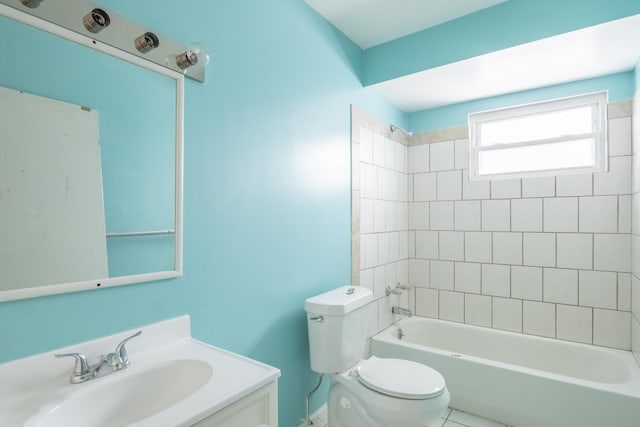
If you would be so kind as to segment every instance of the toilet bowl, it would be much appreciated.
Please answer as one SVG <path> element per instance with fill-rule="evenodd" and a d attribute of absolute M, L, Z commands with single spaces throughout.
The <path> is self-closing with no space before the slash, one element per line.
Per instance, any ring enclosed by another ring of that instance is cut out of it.
<path fill-rule="evenodd" d="M 438 372 L 422 364 L 400 359 L 384 359 L 372 357 L 362 361 L 354 368 L 346 372 L 330 375 L 331 381 L 328 402 L 328 413 L 329 427 L 430 427 L 435 425 L 448 406 L 450 398 L 444 379 Z"/>
<path fill-rule="evenodd" d="M 413 361 L 372 357 L 363 360 L 369 318 L 368 309 L 373 295 L 367 288 L 347 286 L 305 300 L 309 333 L 311 367 L 313 371 L 329 375 L 331 382 L 327 404 L 330 427 L 433 427 L 446 409 L 450 400 L 444 378 L 435 370 L 427 366 Z"/>

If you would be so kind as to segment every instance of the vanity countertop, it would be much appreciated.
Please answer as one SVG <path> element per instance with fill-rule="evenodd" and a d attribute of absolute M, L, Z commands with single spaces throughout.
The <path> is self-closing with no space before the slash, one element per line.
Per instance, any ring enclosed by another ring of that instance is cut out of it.
<path fill-rule="evenodd" d="M 148 369 L 181 360 L 206 362 L 211 368 L 211 375 L 201 387 L 184 399 L 148 417 L 131 423 L 134 427 L 188 426 L 222 409 L 232 403 L 274 381 L 281 375 L 278 369 L 237 354 L 215 347 L 191 338 L 189 316 L 177 318 L 49 352 L 0 364 L 0 426 L 34 426 L 41 425 L 37 422 L 70 398 L 79 393 L 91 392 L 92 388 L 108 387 L 110 382 L 117 385 L 126 375 L 135 375 Z M 142 330 L 143 334 L 127 343 L 127 350 L 131 363 L 131 368 L 79 384 L 69 384 L 69 376 L 73 368 L 73 360 L 66 358 L 59 359 L 54 357 L 55 353 L 79 352 L 85 354 L 90 364 L 101 355 L 113 351 L 118 343 L 138 330 Z M 173 387 L 170 383 L 161 387 Z"/>

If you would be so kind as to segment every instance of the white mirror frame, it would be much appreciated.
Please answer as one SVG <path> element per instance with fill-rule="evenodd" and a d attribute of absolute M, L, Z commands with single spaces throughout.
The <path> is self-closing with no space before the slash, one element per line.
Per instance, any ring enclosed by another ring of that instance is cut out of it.
<path fill-rule="evenodd" d="M 95 289 L 108 288 L 116 286 L 175 278 L 182 275 L 183 239 L 183 156 L 184 144 L 183 140 L 184 108 L 184 75 L 179 73 L 75 32 L 2 4 L 0 4 L 0 15 L 63 38 L 76 43 L 161 74 L 176 80 L 175 151 L 175 235 L 174 266 L 173 270 L 83 281 L 26 288 L 0 291 L 0 302 Z"/>

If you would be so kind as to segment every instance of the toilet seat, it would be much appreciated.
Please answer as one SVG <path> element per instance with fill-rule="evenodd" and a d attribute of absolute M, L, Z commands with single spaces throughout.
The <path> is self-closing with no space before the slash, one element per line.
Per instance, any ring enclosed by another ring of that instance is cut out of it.
<path fill-rule="evenodd" d="M 360 382 L 367 387 L 380 393 L 394 397 L 417 400 L 430 399 L 441 395 L 445 389 L 445 380 L 439 372 L 423 364 L 407 360 L 388 358 L 379 358 L 372 356 L 367 360 L 363 361 L 358 368 L 358 377 Z"/>

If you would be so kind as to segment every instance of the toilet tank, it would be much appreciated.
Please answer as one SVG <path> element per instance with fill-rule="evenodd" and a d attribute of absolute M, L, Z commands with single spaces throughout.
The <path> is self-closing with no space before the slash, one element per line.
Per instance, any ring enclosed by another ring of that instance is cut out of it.
<path fill-rule="evenodd" d="M 372 300 L 372 292 L 364 287 L 356 286 L 345 286 L 305 300 L 304 308 L 307 314 L 311 369 L 316 372 L 326 374 L 342 372 L 355 365 L 364 355 L 369 319 L 369 304 Z"/>

